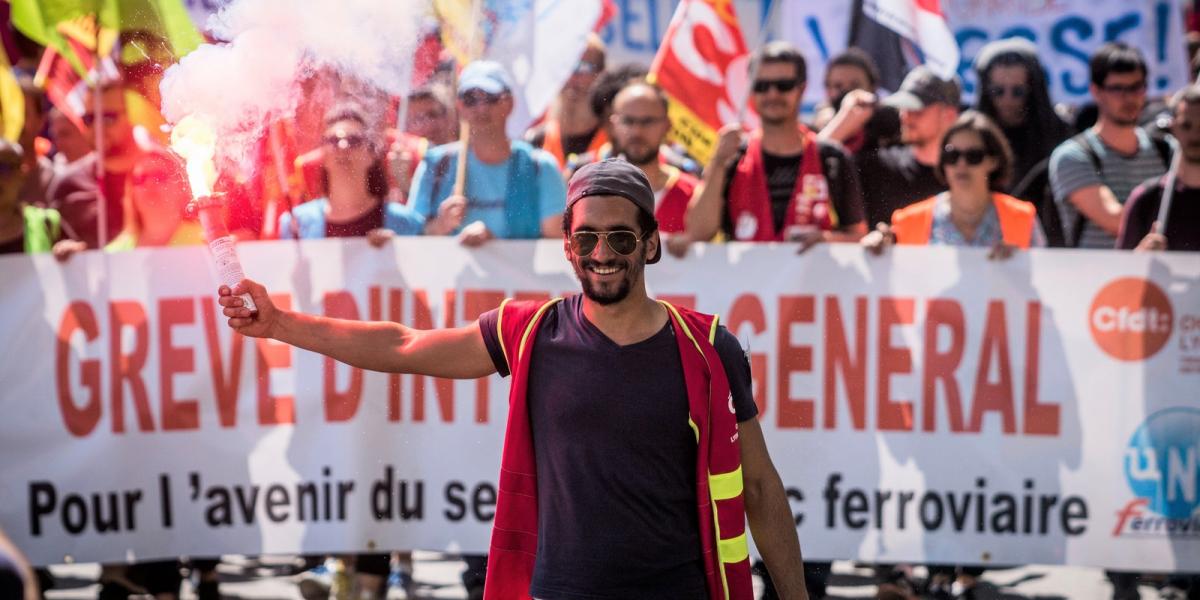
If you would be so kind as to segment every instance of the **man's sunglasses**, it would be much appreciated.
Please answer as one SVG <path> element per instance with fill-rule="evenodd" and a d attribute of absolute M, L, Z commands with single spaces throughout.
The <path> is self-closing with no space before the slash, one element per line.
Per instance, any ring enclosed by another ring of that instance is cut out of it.
<path fill-rule="evenodd" d="M 948 145 L 944 147 L 941 157 L 942 164 L 947 165 L 957 164 L 961 158 L 965 158 L 968 165 L 973 166 L 977 166 L 981 164 L 988 155 L 987 151 L 981 148 L 959 149 L 951 145 Z"/>
<path fill-rule="evenodd" d="M 799 86 L 799 81 L 795 79 L 781 79 L 779 80 L 756 80 L 753 84 L 753 91 L 758 94 L 765 94 L 773 87 L 781 93 L 786 93 L 794 90 Z"/>
<path fill-rule="evenodd" d="M 341 136 L 337 135 L 328 135 L 323 138 L 323 143 L 341 150 L 354 149 L 364 146 L 367 142 L 366 136 L 355 134 Z"/>
<path fill-rule="evenodd" d="M 502 94 L 491 94 L 484 92 L 470 92 L 459 96 L 465 107 L 473 107 L 482 104 L 493 105 L 499 102 L 503 96 Z"/>
<path fill-rule="evenodd" d="M 651 127 L 660 123 L 665 120 L 665 117 L 654 116 L 638 117 L 623 115 L 614 115 L 613 119 L 616 123 L 625 128 L 634 128 Z"/>
<path fill-rule="evenodd" d="M 101 112 L 102 123 L 105 125 L 110 125 L 116 122 L 120 117 L 120 113 L 116 112 Z M 82 115 L 82 120 L 85 126 L 91 127 L 96 120 L 96 115 L 93 113 L 87 113 Z"/>
<path fill-rule="evenodd" d="M 618 255 L 629 256 L 636 250 L 638 243 L 642 241 L 636 233 L 626 230 L 602 232 L 583 231 L 570 234 L 570 246 L 573 253 L 577 256 L 583 257 L 590 256 L 598 246 L 600 239 L 604 238 L 609 248 Z"/>
<path fill-rule="evenodd" d="M 1116 95 L 1138 95 L 1144 93 L 1147 89 L 1147 82 L 1144 80 L 1138 82 L 1126 85 L 1113 84 L 1102 86 L 1100 89 L 1106 93 Z"/>
<path fill-rule="evenodd" d="M 988 95 L 994 98 L 1002 97 L 1007 95 L 1015 99 L 1022 99 L 1026 97 L 1029 91 L 1028 87 L 1023 85 L 1011 86 L 1004 86 L 997 85 L 988 87 L 987 91 Z"/>

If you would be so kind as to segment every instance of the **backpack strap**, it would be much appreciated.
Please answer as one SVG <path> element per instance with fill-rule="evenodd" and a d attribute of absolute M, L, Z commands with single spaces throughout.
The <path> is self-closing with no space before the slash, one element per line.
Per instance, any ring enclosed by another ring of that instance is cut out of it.
<path fill-rule="evenodd" d="M 1088 138 L 1086 130 L 1069 138 L 1080 146 L 1092 164 L 1094 171 L 1098 177 L 1103 178 L 1103 171 L 1101 159 Z M 1082 230 L 1086 222 L 1086 218 L 1081 211 L 1076 210 L 1076 216 L 1071 231 L 1063 230 L 1064 247 L 1071 248 L 1077 248 L 1082 240 Z"/>
<path fill-rule="evenodd" d="M 1164 137 L 1154 135 L 1147 133 L 1165 168 L 1169 169 L 1172 161 L 1173 151 L 1168 140 Z"/>
<path fill-rule="evenodd" d="M 444 147 L 435 155 L 435 151 L 431 150 L 427 153 L 427 157 L 437 159 L 432 161 L 433 169 L 433 180 L 430 189 L 430 214 L 424 217 L 433 219 L 437 214 L 437 209 L 441 202 L 448 194 L 442 195 L 442 187 L 446 182 L 452 163 L 458 156 L 459 145 Z"/>

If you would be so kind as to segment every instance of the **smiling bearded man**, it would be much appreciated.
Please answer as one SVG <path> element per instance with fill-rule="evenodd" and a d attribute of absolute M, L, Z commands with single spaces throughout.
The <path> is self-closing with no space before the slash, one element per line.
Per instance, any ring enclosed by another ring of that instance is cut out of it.
<path fill-rule="evenodd" d="M 780 479 L 769 457 L 756 416 L 748 362 L 735 337 L 710 316 L 651 299 L 646 292 L 643 267 L 661 257 L 652 189 L 643 171 L 622 159 L 611 159 L 581 168 L 570 181 L 564 223 L 564 251 L 581 282 L 584 294 L 545 302 L 507 301 L 467 328 L 416 331 L 398 323 L 339 320 L 278 310 L 262 286 L 246 280 L 233 290 L 222 288 L 220 301 L 232 327 L 247 336 L 272 337 L 361 368 L 459 378 L 513 375 L 485 597 L 494 599 L 699 598 L 753 598 L 746 534 L 746 517 L 782 598 L 806 598 L 797 530 Z M 253 315 L 236 295 L 249 291 L 260 310 Z"/>

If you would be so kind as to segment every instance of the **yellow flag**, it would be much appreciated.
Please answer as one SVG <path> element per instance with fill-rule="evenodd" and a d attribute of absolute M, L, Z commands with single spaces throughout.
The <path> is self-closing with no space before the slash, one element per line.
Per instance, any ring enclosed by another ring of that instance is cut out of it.
<path fill-rule="evenodd" d="M 434 10 L 441 24 L 442 40 L 447 50 L 453 54 L 460 65 L 469 62 L 482 54 L 481 49 L 485 44 L 484 35 L 478 31 L 482 26 L 477 20 L 475 2 L 483 2 L 483 0 L 434 0 L 433 4 Z"/>
<path fill-rule="evenodd" d="M 14 75 L 10 62 L 4 49 L 0 47 L 0 133 L 6 139 L 14 142 L 18 141 L 24 125 L 25 105 L 24 95 Z M 25 149 L 27 153 L 33 149 Z"/>

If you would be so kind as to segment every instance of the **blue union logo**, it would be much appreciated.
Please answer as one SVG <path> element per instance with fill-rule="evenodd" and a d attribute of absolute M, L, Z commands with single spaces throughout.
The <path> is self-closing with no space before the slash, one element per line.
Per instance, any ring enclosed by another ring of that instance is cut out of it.
<path fill-rule="evenodd" d="M 1125 452 L 1125 476 L 1132 492 L 1146 502 L 1145 509 L 1171 520 L 1191 520 L 1200 504 L 1197 493 L 1200 482 L 1200 409 L 1177 407 L 1159 411 L 1151 415 L 1134 433 Z"/>

